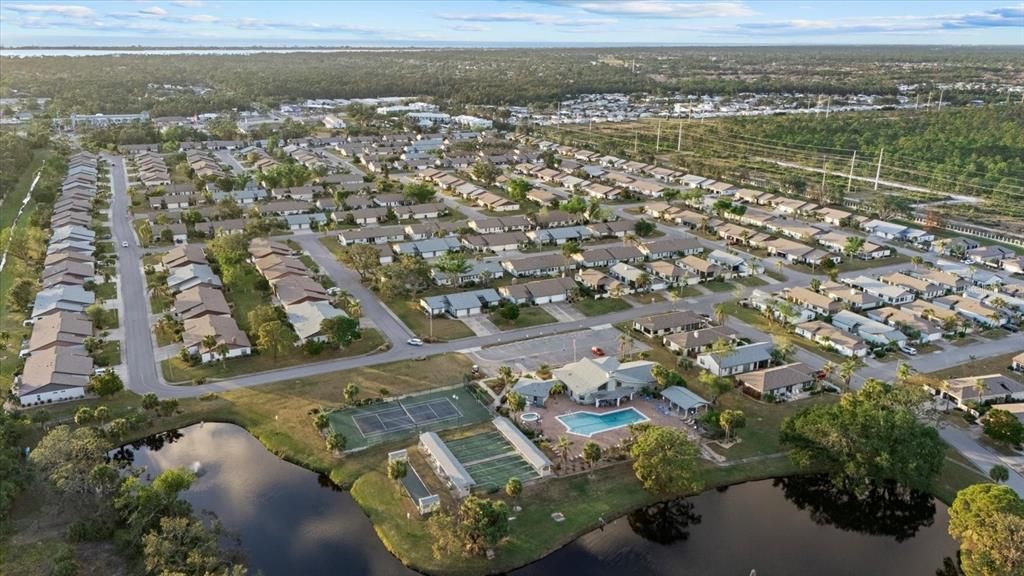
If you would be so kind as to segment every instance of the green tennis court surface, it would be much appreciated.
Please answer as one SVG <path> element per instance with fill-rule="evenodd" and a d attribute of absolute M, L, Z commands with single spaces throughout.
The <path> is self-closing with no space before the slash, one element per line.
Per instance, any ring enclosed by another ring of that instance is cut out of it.
<path fill-rule="evenodd" d="M 465 468 L 476 483 L 475 489 L 486 491 L 504 486 L 509 478 L 515 477 L 525 482 L 538 476 L 537 472 L 522 458 L 512 445 L 497 431 L 492 431 L 446 442 L 449 449 Z"/>
<path fill-rule="evenodd" d="M 373 445 L 415 438 L 422 432 L 443 430 L 478 423 L 492 418 L 489 410 L 477 400 L 466 387 L 456 387 L 366 406 L 344 408 L 329 414 L 330 429 L 346 436 L 348 450 L 364 448 Z"/>

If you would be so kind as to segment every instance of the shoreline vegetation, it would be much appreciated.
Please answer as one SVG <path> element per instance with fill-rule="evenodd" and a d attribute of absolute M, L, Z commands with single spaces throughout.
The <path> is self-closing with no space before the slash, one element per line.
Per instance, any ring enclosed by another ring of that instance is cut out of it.
<path fill-rule="evenodd" d="M 415 467 L 425 470 L 425 461 L 415 448 L 415 438 L 376 446 L 338 458 L 325 449 L 324 440 L 311 423 L 311 413 L 344 405 L 343 390 L 348 382 L 358 385 L 361 399 L 392 397 L 458 383 L 470 367 L 470 359 L 458 354 L 449 354 L 418 361 L 405 361 L 180 400 L 175 412 L 165 415 L 147 415 L 147 421 L 121 438 L 126 444 L 158 433 L 205 422 L 222 422 L 241 426 L 273 454 L 286 461 L 329 477 L 333 483 L 347 490 L 369 518 L 384 546 L 406 566 L 430 574 L 458 576 L 471 574 L 507 572 L 538 560 L 602 525 L 636 509 L 673 496 L 689 496 L 694 494 L 654 494 L 644 489 L 635 476 L 628 460 L 618 461 L 574 475 L 550 479 L 524 487 L 523 494 L 514 500 L 501 493 L 487 496 L 523 506 L 513 514 L 508 538 L 497 548 L 495 558 L 450 556 L 438 561 L 432 554 L 432 541 L 425 519 L 421 519 L 400 484 L 387 478 L 386 455 L 389 450 L 409 448 Z M 821 472 L 816 467 L 800 467 L 781 451 L 735 460 L 722 466 L 702 461 L 698 469 L 704 486 L 695 493 L 751 481 Z M 75 410 L 83 406 L 108 406 L 112 419 L 142 414 L 141 397 L 127 390 L 107 399 L 94 399 L 49 407 L 49 424 L 72 423 Z M 942 471 L 928 492 L 949 505 L 959 489 L 987 479 L 967 466 L 955 452 L 948 450 Z M 424 475 L 446 503 L 454 501 L 431 474 Z M 550 515 L 560 511 L 566 520 L 556 523 Z M 456 428 L 442 435 L 462 435 L 467 430 Z M 432 382 L 424 382 L 420 374 L 433 374 Z M 387 382 L 390 389 L 382 390 L 379 383 Z"/>

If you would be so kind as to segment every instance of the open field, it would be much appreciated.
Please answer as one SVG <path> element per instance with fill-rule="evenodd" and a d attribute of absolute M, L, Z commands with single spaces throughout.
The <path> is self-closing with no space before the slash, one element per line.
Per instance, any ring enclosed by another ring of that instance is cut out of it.
<path fill-rule="evenodd" d="M 961 364 L 937 371 L 928 373 L 928 375 L 938 379 L 961 378 L 997 373 L 1008 374 L 1014 374 L 1008 369 L 1011 365 L 1011 360 L 1019 351 L 998 356 L 994 356 Z"/>
<path fill-rule="evenodd" d="M 178 357 L 171 358 L 161 362 L 161 370 L 164 378 L 169 382 L 188 382 L 200 378 L 214 379 L 231 377 L 309 363 L 318 362 L 370 353 L 376 350 L 385 343 L 383 336 L 375 329 L 363 329 L 362 338 L 341 349 L 327 349 L 315 356 L 306 354 L 301 347 L 296 347 L 276 358 L 267 354 L 256 354 L 244 357 L 231 358 L 190 367 Z"/>

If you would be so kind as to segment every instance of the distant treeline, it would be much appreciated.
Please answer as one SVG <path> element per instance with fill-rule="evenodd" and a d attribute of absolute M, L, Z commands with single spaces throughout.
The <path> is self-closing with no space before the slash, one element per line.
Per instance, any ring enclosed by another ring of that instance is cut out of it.
<path fill-rule="evenodd" d="M 1006 83 L 1023 81 L 1024 54 L 1008 48 L 870 47 L 718 48 L 440 49 L 345 52 L 266 53 L 247 55 L 126 55 L 14 58 L 4 59 L 0 88 L 1 95 L 24 94 L 53 97 L 53 114 L 148 111 L 154 116 L 173 116 L 275 105 L 281 102 L 311 98 L 349 98 L 389 96 L 429 96 L 455 106 L 470 104 L 513 105 L 549 103 L 581 93 L 627 92 L 711 94 L 728 95 L 744 92 L 827 94 L 896 94 L 898 84 L 966 82 Z M 153 90 L 148 84 L 206 87 L 206 92 Z M 946 92 L 947 101 L 986 95 L 977 92 Z"/>

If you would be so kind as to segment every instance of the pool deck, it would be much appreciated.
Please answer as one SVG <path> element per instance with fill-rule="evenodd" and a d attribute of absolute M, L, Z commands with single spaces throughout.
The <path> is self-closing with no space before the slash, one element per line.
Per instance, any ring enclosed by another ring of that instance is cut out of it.
<path fill-rule="evenodd" d="M 581 405 L 564 396 L 557 396 L 548 398 L 546 407 L 528 407 L 524 412 L 536 412 L 542 416 L 539 422 L 524 424 L 539 431 L 554 442 L 561 436 L 565 436 L 573 442 L 573 455 L 579 454 L 586 442 L 593 441 L 605 448 L 617 445 L 629 437 L 629 427 L 624 427 L 597 433 L 589 438 L 568 433 L 565 426 L 556 418 L 560 415 L 582 411 L 600 414 L 632 407 L 644 414 L 653 425 L 670 426 L 688 430 L 692 438 L 697 438 L 696 433 L 677 416 L 666 416 L 657 408 L 668 406 L 664 400 L 654 401 L 639 399 L 624 402 L 619 406 L 603 406 L 599 408 L 589 405 Z"/>

